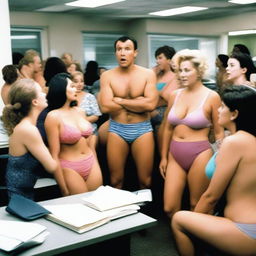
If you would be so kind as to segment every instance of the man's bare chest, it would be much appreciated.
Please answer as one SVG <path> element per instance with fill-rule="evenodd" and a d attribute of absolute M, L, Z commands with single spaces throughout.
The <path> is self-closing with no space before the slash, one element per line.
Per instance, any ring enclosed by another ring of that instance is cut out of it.
<path fill-rule="evenodd" d="M 112 89 L 114 94 L 114 96 L 118 97 L 127 98 L 134 98 L 145 95 L 144 94 L 144 93 L 146 85 L 146 81 L 147 80 L 139 78 L 141 79 L 132 79 L 129 81 L 120 79 L 114 80 L 111 84 Z"/>

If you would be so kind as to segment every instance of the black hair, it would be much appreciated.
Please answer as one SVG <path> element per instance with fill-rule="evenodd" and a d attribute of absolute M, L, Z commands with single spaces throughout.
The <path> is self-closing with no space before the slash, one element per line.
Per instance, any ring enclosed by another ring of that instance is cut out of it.
<path fill-rule="evenodd" d="M 225 68 L 229 65 L 227 63 L 229 58 L 228 55 L 224 54 L 218 54 L 217 58 L 218 56 L 218 58 L 221 62 L 224 68 L 225 66 Z"/>
<path fill-rule="evenodd" d="M 68 84 L 68 77 L 70 80 L 70 75 L 66 73 L 57 73 L 49 82 L 49 89 L 46 97 L 48 102 L 48 106 L 49 110 L 52 110 L 60 108 L 64 105 L 67 99 L 66 93 L 66 89 Z M 71 107 L 77 105 L 77 101 L 72 101 L 70 104 Z"/>
<path fill-rule="evenodd" d="M 127 36 L 122 36 L 118 38 L 114 43 L 114 48 L 116 51 L 116 45 L 118 41 L 125 42 L 128 40 L 132 41 L 134 46 L 134 50 L 137 50 L 138 46 L 137 42 L 134 38 Z"/>
<path fill-rule="evenodd" d="M 156 57 L 163 53 L 167 59 L 172 59 L 172 58 L 175 54 L 176 52 L 174 48 L 170 46 L 166 45 L 163 46 L 158 48 L 155 52 L 155 58 L 158 58 Z"/>
<path fill-rule="evenodd" d="M 51 79 L 55 75 L 59 73 L 67 73 L 67 69 L 65 64 L 62 59 L 61 59 L 57 57 L 50 57 L 45 61 L 44 71 L 43 75 L 46 81 L 46 86 L 48 86 L 48 84 Z"/>
<path fill-rule="evenodd" d="M 233 86 L 228 86 L 222 91 L 221 96 L 222 100 L 227 107 L 228 107 L 230 111 L 234 111 L 236 110 L 238 111 L 238 115 L 237 117 L 234 121 L 236 125 L 236 130 L 242 130 L 247 132 L 255 136 L 256 136 L 256 123 L 251 121 L 255 113 L 256 105 L 256 89 L 252 87 L 248 86 L 240 85 L 231 85 Z"/>
<path fill-rule="evenodd" d="M 20 60 L 24 57 L 24 54 L 23 54 L 19 52 L 13 52 L 12 55 L 12 61 L 14 65 L 18 65 Z"/>
<path fill-rule="evenodd" d="M 246 54 L 251 55 L 249 49 L 243 44 L 235 44 L 233 47 L 232 53 L 235 52 L 239 51 Z"/>
<path fill-rule="evenodd" d="M 92 60 L 88 62 L 85 69 L 84 76 L 84 81 L 85 85 L 89 85 L 89 86 L 93 85 L 94 82 L 98 80 L 99 80 L 100 76 L 99 78 L 98 69 L 98 63 L 95 61 Z"/>
<path fill-rule="evenodd" d="M 251 56 L 247 54 L 240 52 L 233 52 L 230 56 L 229 58 L 234 58 L 238 60 L 240 64 L 241 68 L 246 68 L 247 70 L 245 74 L 247 80 L 250 81 L 250 76 L 252 73 L 256 73 L 256 69 L 252 60 Z"/>

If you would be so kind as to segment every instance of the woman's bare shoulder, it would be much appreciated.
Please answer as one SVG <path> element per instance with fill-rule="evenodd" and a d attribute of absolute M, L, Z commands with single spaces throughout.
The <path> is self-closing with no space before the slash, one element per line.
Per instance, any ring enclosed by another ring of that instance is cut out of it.
<path fill-rule="evenodd" d="M 21 121 L 14 129 L 14 135 L 19 136 L 22 138 L 25 138 L 27 141 L 27 139 L 32 137 L 36 135 L 36 136 L 39 135 L 39 131 L 37 127 L 29 122 L 25 121 Z"/>

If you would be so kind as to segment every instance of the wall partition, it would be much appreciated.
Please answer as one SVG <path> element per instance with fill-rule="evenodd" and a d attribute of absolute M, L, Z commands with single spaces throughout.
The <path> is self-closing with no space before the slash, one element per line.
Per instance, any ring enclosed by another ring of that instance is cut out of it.
<path fill-rule="evenodd" d="M 83 32 L 83 41 L 84 57 L 84 61 L 85 65 L 86 65 L 88 61 L 92 60 L 97 61 L 100 67 L 104 67 L 108 69 L 110 69 L 118 65 L 115 57 L 114 44 L 115 40 L 122 36 L 122 34 L 110 33 L 91 33 Z"/>

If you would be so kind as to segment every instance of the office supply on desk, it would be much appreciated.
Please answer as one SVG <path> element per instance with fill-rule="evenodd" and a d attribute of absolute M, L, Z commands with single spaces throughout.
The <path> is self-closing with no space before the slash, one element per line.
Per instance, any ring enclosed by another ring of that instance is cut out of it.
<path fill-rule="evenodd" d="M 30 223 L 19 221 L 14 221 L 0 220 L 0 249 L 5 251 L 7 252 L 20 251 L 35 245 L 43 243 L 46 237 L 46 236 L 50 233 L 46 231 L 46 227 L 42 225 L 34 223 Z"/>
<path fill-rule="evenodd" d="M 108 251 L 109 246 L 114 249 L 110 251 L 111 255 L 117 255 L 119 251 L 115 254 L 116 250 L 115 249 L 117 244 L 123 248 L 123 256 L 129 256 L 130 240 L 131 235 L 135 232 L 149 228 L 157 224 L 157 220 L 142 213 L 138 212 L 138 213 L 116 219 L 89 231 L 80 234 L 46 219 L 47 218 L 40 218 L 33 221 L 33 223 L 37 223 L 46 227 L 50 234 L 47 238 L 41 245 L 30 248 L 18 254 L 21 256 L 45 256 L 62 255 L 66 253 L 70 255 L 78 255 L 78 253 L 71 253 L 74 251 L 81 250 L 82 251 L 81 255 L 88 255 L 84 253 L 87 249 L 95 251 L 101 250 L 100 255 Z M 82 203 L 81 198 L 91 194 L 91 192 L 80 194 L 57 198 L 41 202 L 39 202 L 42 206 L 49 205 L 65 204 Z M 7 213 L 5 209 L 7 207 L 0 207 L 0 220 L 18 220 L 15 216 Z M 9 256 L 10 254 L 0 250 L 0 256 Z"/>
<path fill-rule="evenodd" d="M 6 209 L 7 212 L 25 220 L 33 220 L 41 217 L 45 215 L 50 213 L 50 212 L 39 204 L 30 199 L 27 198 L 21 195 L 15 194 L 13 194 L 10 200 Z"/>
<path fill-rule="evenodd" d="M 135 193 L 125 190 L 113 188 L 113 187 L 107 185 L 105 186 L 101 186 L 90 194 L 90 196 L 84 197 L 82 197 L 83 202 L 90 207 L 100 211 L 104 211 L 112 209 L 123 206 L 140 203 L 147 201 L 152 201 L 152 196 L 148 196 L 151 195 L 151 191 L 148 189 L 143 190 L 143 193 L 138 191 L 135 192 Z"/>
<path fill-rule="evenodd" d="M 46 205 L 45 206 L 51 213 L 45 216 L 47 219 L 57 223 L 79 233 L 83 233 L 90 230 L 100 226 L 112 220 L 119 218 L 136 213 L 137 213 L 140 208 L 138 205 L 131 205 L 117 208 L 102 212 L 96 210 L 80 203 L 74 204 L 68 204 Z"/>
<path fill-rule="evenodd" d="M 102 225 L 110 221 L 110 218 L 106 215 L 101 213 L 82 204 L 76 203 L 72 204 L 66 204 L 46 205 L 43 206 L 51 212 L 51 213 L 45 216 L 47 220 L 50 220 L 79 233 L 83 233 L 97 227 Z"/>

